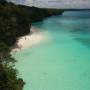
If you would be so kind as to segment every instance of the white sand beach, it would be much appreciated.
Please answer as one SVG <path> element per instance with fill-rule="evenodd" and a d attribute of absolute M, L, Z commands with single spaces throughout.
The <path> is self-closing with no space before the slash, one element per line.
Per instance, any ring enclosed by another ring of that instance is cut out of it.
<path fill-rule="evenodd" d="M 21 51 L 21 50 L 29 48 L 43 41 L 44 37 L 43 33 L 39 31 L 34 27 L 31 27 L 31 33 L 25 36 L 20 37 L 17 42 L 17 48 L 16 46 L 12 49 L 12 53 L 13 52 Z"/>

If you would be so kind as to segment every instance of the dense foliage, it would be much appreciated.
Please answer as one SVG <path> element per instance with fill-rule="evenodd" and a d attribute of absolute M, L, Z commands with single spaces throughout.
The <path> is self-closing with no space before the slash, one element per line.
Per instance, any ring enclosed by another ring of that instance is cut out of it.
<path fill-rule="evenodd" d="M 17 19 L 14 9 L 16 9 L 17 10 L 15 5 L 13 4 L 6 4 L 6 2 L 0 0 L 0 4 L 1 2 L 0 7 L 0 90 L 22 90 L 25 83 L 24 82 L 21 78 L 18 78 L 17 74 L 18 74 L 16 69 L 14 68 L 14 64 L 16 61 L 11 55 L 10 53 L 11 49 L 10 51 L 9 46 L 13 45 L 15 43 L 17 35 L 17 32 L 16 34 L 18 26 Z"/>
<path fill-rule="evenodd" d="M 28 18 L 29 18 L 31 22 L 35 22 L 40 21 L 47 17 L 49 17 L 55 15 L 61 15 L 62 14 L 64 10 L 58 9 L 49 9 L 51 8 L 47 9 L 43 8 L 31 7 L 26 6 L 22 5 L 19 5 L 20 8 L 24 8 L 28 13 Z"/>
<path fill-rule="evenodd" d="M 25 8 L 19 8 L 18 6 L 11 3 L 7 3 L 9 4 L 7 4 L 2 5 L 1 3 L 0 8 L 0 40 L 7 44 L 8 45 L 13 45 L 15 43 L 17 35 L 18 36 L 19 36 L 27 34 L 30 32 L 30 24 L 28 19 L 26 10 L 23 9 Z"/>
<path fill-rule="evenodd" d="M 0 90 L 22 90 L 24 83 L 22 79 L 17 77 L 17 71 L 14 67 L 14 63 L 17 61 L 10 55 L 10 50 L 8 46 L 2 42 L 0 42 Z"/>

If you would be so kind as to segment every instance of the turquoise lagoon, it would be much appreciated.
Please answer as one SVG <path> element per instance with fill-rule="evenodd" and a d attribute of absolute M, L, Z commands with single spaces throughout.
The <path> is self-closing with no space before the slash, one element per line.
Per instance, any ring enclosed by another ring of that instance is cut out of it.
<path fill-rule="evenodd" d="M 19 61 L 16 63 L 16 67 L 19 71 L 20 77 L 22 77 L 26 83 L 25 87 L 24 85 L 24 90 L 90 90 L 90 11 L 67 11 L 65 12 L 64 12 L 63 16 L 55 16 L 48 18 L 41 22 L 35 23 L 31 26 L 33 26 L 43 33 L 43 34 L 46 39 L 46 40 L 36 45 L 31 48 L 26 49 L 16 53 L 15 56 L 15 58 Z"/>

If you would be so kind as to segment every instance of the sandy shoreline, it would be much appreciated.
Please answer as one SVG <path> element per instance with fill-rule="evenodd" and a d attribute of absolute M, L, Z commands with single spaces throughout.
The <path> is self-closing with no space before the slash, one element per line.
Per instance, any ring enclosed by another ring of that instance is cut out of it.
<path fill-rule="evenodd" d="M 14 52 L 21 51 L 21 50 L 29 48 L 43 41 L 44 37 L 43 33 L 38 31 L 36 28 L 32 27 L 31 28 L 31 32 L 33 32 L 25 36 L 20 37 L 17 42 L 17 46 L 13 47 L 12 52 Z"/>

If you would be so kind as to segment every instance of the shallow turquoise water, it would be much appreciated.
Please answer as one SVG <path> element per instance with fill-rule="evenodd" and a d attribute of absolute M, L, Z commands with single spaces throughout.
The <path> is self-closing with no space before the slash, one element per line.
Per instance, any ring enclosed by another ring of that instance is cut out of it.
<path fill-rule="evenodd" d="M 15 54 L 15 57 L 18 61 L 17 65 L 16 63 L 16 68 L 19 70 L 21 78 L 22 76 L 23 78 L 26 83 L 25 87 L 24 85 L 24 90 L 90 90 L 90 11 L 68 11 L 63 14 L 63 16 L 54 16 L 50 18 L 48 18 L 42 22 L 36 23 L 32 25 L 37 28 L 42 32 L 43 32 L 46 39 L 43 43 L 39 43 L 38 45 L 33 46 L 33 47 L 22 51 Z"/>

